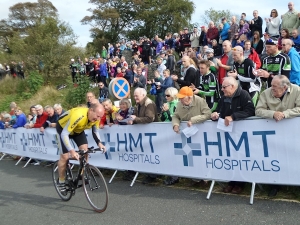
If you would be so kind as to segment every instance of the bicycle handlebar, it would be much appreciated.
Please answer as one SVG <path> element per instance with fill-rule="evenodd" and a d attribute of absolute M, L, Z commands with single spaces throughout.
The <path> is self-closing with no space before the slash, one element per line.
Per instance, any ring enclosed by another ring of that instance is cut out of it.
<path fill-rule="evenodd" d="M 98 148 L 94 149 L 94 147 L 90 147 L 92 148 L 88 148 L 87 150 L 81 150 L 75 151 L 81 156 L 82 156 L 89 153 L 97 153 L 95 152 L 99 151 L 103 152 L 103 149 Z"/>

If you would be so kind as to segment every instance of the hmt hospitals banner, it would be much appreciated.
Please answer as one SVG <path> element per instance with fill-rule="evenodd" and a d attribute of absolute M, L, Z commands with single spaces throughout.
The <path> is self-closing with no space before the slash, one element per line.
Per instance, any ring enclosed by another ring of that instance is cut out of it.
<path fill-rule="evenodd" d="M 281 121 L 277 123 L 273 120 L 255 119 L 234 122 L 233 132 L 225 132 L 217 129 L 217 122 L 209 121 L 196 125 L 199 130 L 194 136 L 187 138 L 182 134 L 177 134 L 173 132 L 171 123 L 155 123 L 144 125 L 135 125 L 106 127 L 100 131 L 101 138 L 107 149 L 107 153 L 103 154 L 99 152 L 91 154 L 90 163 L 99 167 L 123 170 L 133 170 L 141 172 L 171 175 L 176 175 L 182 177 L 222 180 L 230 180 L 263 183 L 270 183 L 300 185 L 300 151 L 299 147 L 300 117 Z M 55 129 L 47 128 L 43 134 L 37 129 L 29 129 L 20 128 L 0 130 L 0 152 L 52 161 L 59 159 L 59 150 L 57 145 Z M 96 146 L 90 131 L 85 132 L 90 146 Z M 186 123 L 183 123 L 181 129 L 186 128 Z"/>

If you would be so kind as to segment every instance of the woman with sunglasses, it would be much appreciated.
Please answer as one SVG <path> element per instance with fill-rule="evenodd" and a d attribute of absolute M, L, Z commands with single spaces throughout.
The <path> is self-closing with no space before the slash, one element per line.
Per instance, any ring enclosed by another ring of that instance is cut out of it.
<path fill-rule="evenodd" d="M 165 122 L 169 122 L 172 121 L 172 117 L 176 109 L 176 108 L 178 101 L 177 97 L 178 91 L 177 89 L 173 87 L 169 87 L 164 92 L 167 103 L 163 104 L 162 108 L 161 121 Z M 172 185 L 179 182 L 179 178 L 175 176 L 169 176 L 164 180 L 164 184 L 167 185 Z"/>
<path fill-rule="evenodd" d="M 276 38 L 276 40 L 279 36 L 279 34 L 280 18 L 278 17 L 278 13 L 276 9 L 272 9 L 271 11 L 270 18 L 265 18 L 267 31 L 270 35 L 270 38 Z"/>

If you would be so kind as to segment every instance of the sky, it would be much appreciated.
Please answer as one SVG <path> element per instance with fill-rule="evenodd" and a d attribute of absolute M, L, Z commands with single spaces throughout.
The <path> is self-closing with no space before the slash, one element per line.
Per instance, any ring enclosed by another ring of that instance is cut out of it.
<path fill-rule="evenodd" d="M 204 15 L 204 11 L 212 8 L 215 10 L 225 10 L 229 9 L 234 15 L 239 15 L 243 12 L 245 12 L 247 16 L 247 21 L 253 18 L 252 14 L 253 10 L 258 10 L 259 14 L 263 19 L 269 16 L 272 9 L 277 9 L 279 16 L 287 12 L 288 8 L 288 1 L 280 0 L 261 0 L 239 1 L 243 3 L 237 3 L 238 1 L 230 0 L 225 1 L 223 0 L 193 0 L 195 7 L 195 11 L 192 17 L 191 23 L 198 23 L 201 25 L 205 25 L 201 23 L 201 16 Z M 93 8 L 93 4 L 89 4 L 89 0 L 50 0 L 54 6 L 58 9 L 59 19 L 66 22 L 73 28 L 74 33 L 78 35 L 78 42 L 77 46 L 85 47 L 88 42 L 93 41 L 90 37 L 89 29 L 92 28 L 88 25 L 81 25 L 80 20 L 85 16 L 91 14 L 86 10 L 89 8 Z M 9 11 L 9 7 L 17 3 L 26 1 L 22 0 L 1 0 L 0 15 L 0 19 L 4 19 L 8 18 Z M 300 11 L 300 3 L 298 7 L 296 2 L 295 7 L 296 11 Z M 32 0 L 26 0 L 33 3 L 38 1 Z"/>

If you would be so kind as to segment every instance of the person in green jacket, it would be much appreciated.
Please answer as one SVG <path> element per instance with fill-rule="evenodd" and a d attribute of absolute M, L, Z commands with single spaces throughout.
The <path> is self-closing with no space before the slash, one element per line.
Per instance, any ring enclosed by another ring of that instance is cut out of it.
<path fill-rule="evenodd" d="M 107 57 L 107 50 L 104 45 L 102 48 L 101 54 L 101 58 L 106 59 Z"/>
<path fill-rule="evenodd" d="M 170 122 L 172 121 L 172 117 L 176 109 L 178 101 L 177 97 L 178 91 L 177 89 L 173 87 L 170 87 L 165 90 L 165 97 L 167 101 L 167 103 L 163 104 L 162 109 L 161 117 L 161 121 L 166 122 Z M 176 176 L 167 176 L 165 180 L 162 182 L 166 185 L 172 185 L 179 182 L 179 178 Z"/>
<path fill-rule="evenodd" d="M 165 90 L 165 96 L 167 103 L 164 103 L 162 107 L 161 120 L 161 121 L 166 122 L 170 122 L 172 121 L 172 117 L 175 111 L 178 101 L 177 97 L 178 91 L 177 89 L 173 87 L 170 87 Z"/>

